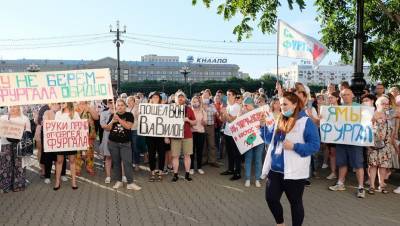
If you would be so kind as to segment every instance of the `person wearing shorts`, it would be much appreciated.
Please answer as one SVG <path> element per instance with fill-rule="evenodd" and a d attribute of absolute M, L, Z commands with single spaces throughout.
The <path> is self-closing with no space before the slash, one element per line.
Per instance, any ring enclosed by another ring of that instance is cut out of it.
<path fill-rule="evenodd" d="M 184 139 L 180 139 L 170 138 L 172 161 L 174 174 L 172 182 L 176 182 L 178 179 L 179 161 L 179 157 L 182 152 L 184 156 L 185 176 L 185 181 L 193 181 L 189 173 L 191 164 L 191 160 L 190 155 L 193 154 L 193 142 L 191 129 L 191 125 L 193 125 L 196 123 L 194 114 L 193 110 L 189 107 L 185 106 L 184 131 Z M 175 96 L 175 103 L 179 105 L 185 105 L 186 99 L 186 95 L 182 92 L 177 92 Z"/>
<path fill-rule="evenodd" d="M 365 190 L 363 185 L 364 179 L 364 165 L 363 147 L 354 145 L 336 144 L 336 164 L 339 170 L 339 174 L 337 184 L 329 187 L 330 190 L 335 191 L 342 191 L 346 190 L 344 184 L 346 175 L 348 170 L 348 165 L 355 170 L 358 183 L 358 187 L 357 196 L 359 198 L 365 198 Z M 360 105 L 352 102 L 354 96 L 353 92 L 349 89 L 344 88 L 341 92 L 340 95 L 343 101 L 343 105 L 351 106 Z"/>

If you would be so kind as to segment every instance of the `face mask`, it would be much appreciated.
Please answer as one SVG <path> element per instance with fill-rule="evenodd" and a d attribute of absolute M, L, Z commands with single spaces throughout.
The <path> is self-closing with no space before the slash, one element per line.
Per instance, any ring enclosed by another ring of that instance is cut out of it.
<path fill-rule="evenodd" d="M 210 102 L 210 100 L 208 99 L 204 99 L 203 102 L 204 104 L 208 105 Z"/>
<path fill-rule="evenodd" d="M 192 104 L 193 108 L 199 108 L 200 106 L 200 104 L 193 104 L 193 106 Z"/>
<path fill-rule="evenodd" d="M 286 117 L 291 117 L 293 114 L 294 113 L 293 110 L 288 110 L 288 111 L 281 113 Z"/>

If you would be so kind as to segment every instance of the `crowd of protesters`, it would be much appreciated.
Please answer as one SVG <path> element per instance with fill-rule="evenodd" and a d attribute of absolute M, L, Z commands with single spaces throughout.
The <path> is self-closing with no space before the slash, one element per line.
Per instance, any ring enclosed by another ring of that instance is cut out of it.
<path fill-rule="evenodd" d="M 207 175 L 207 170 L 204 166 L 219 168 L 226 162 L 226 169 L 219 174 L 229 176 L 231 180 L 239 180 L 244 177 L 243 183 L 246 188 L 253 184 L 257 187 L 261 187 L 261 180 L 267 176 L 266 200 L 278 225 L 283 223 L 283 212 L 279 199 L 285 191 L 292 208 L 292 218 L 294 225 L 301 225 L 304 215 L 302 200 L 304 186 L 311 184 L 310 178 L 317 175 L 319 168 L 329 169 L 329 175 L 325 178 L 336 182 L 328 188 L 333 191 L 342 191 L 346 189 L 345 183 L 347 172 L 355 172 L 357 181 L 357 197 L 364 198 L 366 193 L 373 195 L 377 192 L 385 194 L 389 193 L 386 183 L 392 173 L 399 168 L 400 94 L 398 87 L 393 87 L 388 90 L 379 82 L 373 91 L 365 89 L 359 103 L 355 103 L 355 97 L 347 81 L 338 85 L 330 84 L 318 93 L 312 93 L 308 87 L 298 82 L 294 87 L 285 89 L 277 82 L 274 96 L 268 97 L 262 88 L 255 92 L 239 91 L 229 89 L 225 92 L 219 90 L 214 94 L 208 89 L 189 97 L 181 90 L 171 95 L 156 91 L 149 94 L 137 93 L 130 96 L 124 93 L 114 100 L 104 100 L 100 102 L 55 103 L 39 106 L 1 108 L 2 120 L 9 120 L 25 124 L 25 131 L 30 133 L 34 140 L 40 167 L 40 176 L 46 184 L 50 184 L 53 163 L 55 167 L 54 190 L 59 190 L 62 182 L 69 181 L 66 172 L 68 162 L 72 189 L 77 190 L 77 177 L 81 176 L 84 169 L 90 177 L 96 175 L 95 156 L 100 156 L 104 167 L 104 180 L 106 184 L 114 183 L 113 189 L 118 189 L 126 184 L 126 189 L 141 190 L 140 186 L 133 182 L 134 174 L 140 170 L 149 170 L 148 182 L 161 182 L 168 174 L 172 175 L 171 182 L 179 181 L 179 166 L 181 162 L 184 172 L 184 180 L 193 181 L 193 174 Z M 321 106 L 352 106 L 360 104 L 376 108 L 372 121 L 375 146 L 367 147 L 352 145 L 321 143 L 318 132 Z M 138 135 L 139 103 L 183 105 L 185 110 L 183 138 L 146 137 Z M 72 120 L 74 119 L 87 119 L 89 123 L 89 148 L 83 151 L 49 152 L 44 151 L 42 126 L 44 120 Z M 269 127 L 265 125 L 265 117 L 260 120 L 260 132 L 265 143 L 253 147 L 243 155 L 239 151 L 230 131 L 229 126 L 236 118 L 258 107 L 266 107 L 265 116 L 270 116 L 275 120 L 275 124 Z M 10 139 L 1 136 L 0 174 L 10 174 L 0 181 L 2 191 L 14 191 L 23 190 L 25 186 L 25 170 L 18 155 L 14 153 L 16 147 Z M 392 192 L 400 194 L 400 186 Z"/>

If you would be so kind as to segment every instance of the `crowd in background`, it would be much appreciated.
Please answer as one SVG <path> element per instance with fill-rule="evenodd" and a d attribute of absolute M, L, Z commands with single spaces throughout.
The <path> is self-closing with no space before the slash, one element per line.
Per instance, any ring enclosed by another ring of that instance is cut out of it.
<path fill-rule="evenodd" d="M 160 182 L 170 173 L 172 177 L 171 182 L 179 181 L 179 165 L 183 164 L 184 180 L 189 181 L 193 180 L 192 174 L 206 175 L 208 168 L 203 166 L 219 168 L 225 165 L 226 169 L 220 174 L 230 176 L 229 180 L 238 180 L 244 177 L 243 183 L 247 188 L 253 184 L 257 187 L 261 187 L 262 169 L 269 142 L 254 147 L 242 156 L 233 139 L 229 126 L 237 117 L 256 108 L 265 106 L 269 115 L 277 121 L 284 116 L 281 99 L 289 92 L 295 94 L 301 103 L 301 110 L 318 129 L 320 118 L 320 107 L 326 105 L 353 105 L 355 101 L 354 95 L 346 81 L 338 85 L 330 84 L 318 93 L 311 92 L 307 86 L 297 82 L 294 87 L 284 89 L 278 82 L 274 96 L 268 97 L 262 88 L 254 92 L 228 89 L 225 93 L 222 89 L 214 93 L 207 89 L 188 98 L 182 89 L 171 95 L 156 91 L 149 94 L 137 93 L 130 95 L 123 93 L 115 100 L 68 103 L 54 103 L 46 105 L 20 106 L 0 109 L 1 119 L 25 123 L 25 130 L 30 133 L 34 141 L 40 166 L 40 176 L 46 184 L 50 184 L 52 169 L 55 169 L 54 190 L 58 190 L 63 182 L 67 181 L 70 175 L 72 189 L 78 189 L 76 179 L 84 170 L 90 177 L 99 173 L 95 166 L 95 156 L 100 156 L 104 169 L 104 181 L 107 184 L 113 183 L 116 190 L 126 184 L 128 189 L 138 190 L 142 188 L 133 182 L 134 173 L 141 170 L 149 170 L 148 182 Z M 375 146 L 366 148 L 361 146 L 320 143 L 320 152 L 311 153 L 310 174 L 305 181 L 306 186 L 311 184 L 310 177 L 317 176 L 319 168 L 331 170 L 326 179 L 337 181 L 329 189 L 335 191 L 344 191 L 347 171 L 355 171 L 358 184 L 357 197 L 364 198 L 366 192 L 372 195 L 376 192 L 389 193 L 386 184 L 387 180 L 394 171 L 399 168 L 399 131 L 400 93 L 397 87 L 387 88 L 378 83 L 373 91 L 365 89 L 360 104 L 375 107 L 375 114 L 373 120 Z M 166 104 L 185 105 L 184 134 L 183 139 L 138 136 L 138 131 L 139 103 Z M 84 119 L 89 120 L 89 149 L 82 151 L 48 153 L 43 150 L 43 120 L 61 120 Z M 20 156 L 14 153 L 15 146 L 9 139 L 1 137 L 0 175 L 3 171 L 9 174 L 9 180 L 1 180 L 2 191 L 23 190 L 26 185 L 25 172 Z M 400 194 L 400 187 L 393 191 Z"/>

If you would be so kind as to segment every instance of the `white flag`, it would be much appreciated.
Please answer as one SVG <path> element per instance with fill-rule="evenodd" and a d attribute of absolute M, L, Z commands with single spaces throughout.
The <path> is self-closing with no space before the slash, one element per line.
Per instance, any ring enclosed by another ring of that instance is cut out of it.
<path fill-rule="evenodd" d="M 278 38 L 278 52 L 279 56 L 282 56 L 312 60 L 314 65 L 318 65 L 320 63 L 327 53 L 327 48 L 321 43 L 317 40 L 296 30 L 280 19 L 278 22 L 279 31 Z"/>

